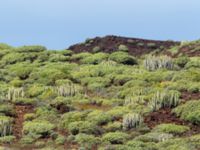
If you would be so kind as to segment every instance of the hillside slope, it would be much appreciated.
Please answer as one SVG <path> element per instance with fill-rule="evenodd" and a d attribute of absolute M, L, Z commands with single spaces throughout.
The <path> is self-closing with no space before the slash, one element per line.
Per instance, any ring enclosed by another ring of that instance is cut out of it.
<path fill-rule="evenodd" d="M 168 42 L 134 39 L 108 36 L 104 38 L 96 38 L 92 40 L 87 40 L 86 44 L 80 44 L 70 47 L 70 50 L 54 51 L 48 50 L 43 46 L 31 46 L 13 47 L 6 44 L 0 44 L 0 148 L 4 149 L 23 150 L 69 150 L 78 150 L 82 149 L 91 150 L 200 150 L 200 72 L 199 41 L 185 42 Z"/>

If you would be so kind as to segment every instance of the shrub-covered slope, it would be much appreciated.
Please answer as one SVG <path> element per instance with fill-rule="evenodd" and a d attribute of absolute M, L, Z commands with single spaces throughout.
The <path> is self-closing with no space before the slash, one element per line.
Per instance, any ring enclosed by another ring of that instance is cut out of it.
<path fill-rule="evenodd" d="M 146 46 L 142 48 L 136 47 L 143 53 L 136 53 L 128 43 L 121 43 L 116 47 L 111 46 L 104 49 L 100 45 L 104 46 L 113 41 L 105 41 L 97 45 L 91 45 L 84 51 L 75 47 L 70 50 L 48 50 L 42 46 L 31 46 L 13 47 L 6 44 L 0 44 L 0 144 L 2 149 L 6 148 L 13 149 L 58 149 L 115 150 L 199 150 L 200 148 L 200 60 L 198 48 L 199 41 L 179 43 L 171 42 L 159 42 L 156 44 L 160 46 L 164 45 L 164 50 L 158 50 L 152 42 L 143 42 Z M 129 43 L 135 44 L 133 39 L 127 39 Z"/>

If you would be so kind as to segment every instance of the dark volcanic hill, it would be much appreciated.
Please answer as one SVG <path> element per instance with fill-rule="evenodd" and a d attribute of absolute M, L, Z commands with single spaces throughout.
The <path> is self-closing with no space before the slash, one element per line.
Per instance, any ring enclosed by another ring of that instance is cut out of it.
<path fill-rule="evenodd" d="M 106 36 L 104 37 L 97 37 L 92 39 L 88 39 L 83 43 L 76 44 L 69 47 L 68 49 L 72 50 L 76 53 L 83 52 L 92 52 L 95 47 L 97 47 L 102 51 L 100 52 L 105 52 L 110 53 L 117 50 L 120 45 L 124 45 L 128 47 L 128 50 L 130 54 L 137 56 L 149 53 L 153 51 L 158 50 L 162 51 L 171 48 L 172 46 L 176 46 L 180 45 L 180 42 L 168 41 L 149 40 L 144 39 L 132 38 L 117 36 Z"/>

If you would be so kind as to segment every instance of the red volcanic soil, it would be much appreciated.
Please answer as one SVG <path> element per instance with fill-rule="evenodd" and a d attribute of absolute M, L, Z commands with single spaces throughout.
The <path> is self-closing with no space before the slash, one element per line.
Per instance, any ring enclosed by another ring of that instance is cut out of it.
<path fill-rule="evenodd" d="M 198 45 L 192 44 L 194 45 L 190 45 L 184 46 L 180 48 L 178 53 L 175 55 L 177 56 L 181 53 L 185 54 L 186 55 L 191 57 L 195 57 L 200 56 L 200 47 Z"/>
<path fill-rule="evenodd" d="M 13 127 L 13 134 L 16 138 L 18 141 L 22 136 L 22 132 L 24 119 L 24 115 L 28 113 L 32 113 L 33 111 L 33 106 L 27 105 L 17 105 L 16 104 L 15 109 L 16 114 Z"/>
<path fill-rule="evenodd" d="M 92 52 L 93 48 L 99 45 L 101 52 L 105 52 L 110 53 L 115 51 L 118 49 L 119 45 L 125 45 L 128 47 L 129 51 L 129 53 L 135 56 L 139 56 L 145 54 L 147 54 L 151 52 L 159 49 L 160 51 L 168 49 L 173 46 L 180 45 L 180 42 L 166 41 L 147 40 L 143 39 L 131 38 L 116 36 L 108 36 L 104 37 L 95 37 L 97 38 L 87 40 L 85 43 L 82 43 L 71 46 L 68 48 L 76 53 L 85 52 Z"/>
<path fill-rule="evenodd" d="M 184 91 L 181 93 L 181 97 L 179 98 L 181 98 L 183 103 L 187 102 L 185 101 L 194 100 L 200 100 L 200 92 L 196 93 L 186 92 L 188 91 Z"/>
<path fill-rule="evenodd" d="M 177 117 L 176 116 L 174 113 L 172 113 L 170 108 L 165 108 L 151 113 L 146 116 L 144 120 L 145 124 L 147 124 L 148 127 L 152 129 L 153 128 L 157 125 L 165 123 L 173 123 L 173 124 L 189 126 L 190 128 L 190 130 L 188 132 L 184 133 L 184 136 L 188 136 L 200 133 L 200 126 L 191 124 L 192 123 L 183 120 Z M 192 93 L 184 91 L 181 94 L 182 103 L 186 103 L 184 102 L 192 100 L 196 100 L 200 99 L 200 93 Z"/>

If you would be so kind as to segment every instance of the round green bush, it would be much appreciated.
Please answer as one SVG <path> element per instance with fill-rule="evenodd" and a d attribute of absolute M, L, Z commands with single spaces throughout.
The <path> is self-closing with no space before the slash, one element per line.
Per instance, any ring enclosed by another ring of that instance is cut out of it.
<path fill-rule="evenodd" d="M 102 139 L 104 142 L 108 142 L 112 144 L 124 144 L 127 140 L 129 137 L 129 135 L 123 132 L 111 132 L 104 134 L 102 138 Z"/>
<path fill-rule="evenodd" d="M 127 65 L 136 65 L 137 64 L 137 60 L 132 56 L 128 55 L 129 54 L 124 52 L 118 51 L 120 52 L 112 52 L 114 53 L 110 54 L 109 59 L 117 62 L 120 63 Z"/>

